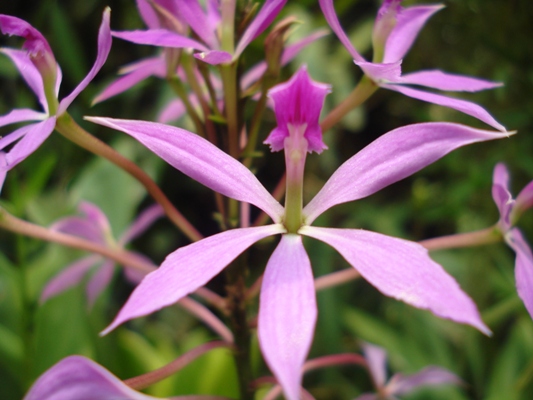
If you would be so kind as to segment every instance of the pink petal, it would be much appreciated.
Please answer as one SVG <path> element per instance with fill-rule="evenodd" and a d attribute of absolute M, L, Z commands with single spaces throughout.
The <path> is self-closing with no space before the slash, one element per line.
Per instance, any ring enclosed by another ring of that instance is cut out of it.
<path fill-rule="evenodd" d="M 85 117 L 89 121 L 116 129 L 132 136 L 177 169 L 208 187 L 226 196 L 241 201 L 253 204 L 264 211 L 276 222 L 280 221 L 283 214 L 283 208 L 267 191 L 250 171 L 245 166 L 204 139 L 186 130 L 166 125 L 144 121 L 124 120 L 96 117 Z"/>
<path fill-rule="evenodd" d="M 22 161 L 36 150 L 48 137 L 54 131 L 56 120 L 54 116 L 41 122 L 33 124 L 23 128 L 29 128 L 28 132 L 20 139 L 6 155 L 6 160 L 10 167 L 11 168 Z"/>
<path fill-rule="evenodd" d="M 102 234 L 102 231 L 91 221 L 84 217 L 77 216 L 75 217 L 68 217 L 61 219 L 53 224 L 50 229 L 83 238 L 95 243 L 105 245 L 105 238 Z"/>
<path fill-rule="evenodd" d="M 369 343 L 365 343 L 362 345 L 365 358 L 368 364 L 368 368 L 370 372 L 376 387 L 381 388 L 385 387 L 387 370 L 386 364 L 387 360 L 387 355 L 386 350 L 378 346 L 373 345 Z"/>
<path fill-rule="evenodd" d="M 517 228 L 513 228 L 506 236 L 506 240 L 510 247 L 516 252 L 515 271 L 515 276 L 517 291 L 531 317 L 533 318 L 533 255 L 529 246 L 523 237 L 521 233 Z"/>
<path fill-rule="evenodd" d="M 77 209 L 84 214 L 89 222 L 93 224 L 97 227 L 100 232 L 105 236 L 106 234 L 111 232 L 111 229 L 109 221 L 107 217 L 101 209 L 96 205 L 92 203 L 85 201 L 81 201 Z"/>
<path fill-rule="evenodd" d="M 6 154 L 4 152 L 0 151 L 0 193 L 1 193 L 3 186 L 7 173 L 7 162 L 5 158 Z"/>
<path fill-rule="evenodd" d="M 506 131 L 505 127 L 499 123 L 482 107 L 474 103 L 467 101 L 423 91 L 400 85 L 386 84 L 380 84 L 381 87 L 396 91 L 410 97 L 431 103 L 451 108 L 472 116 L 501 131 L 504 132 Z"/>
<path fill-rule="evenodd" d="M 106 260 L 96 271 L 91 277 L 87 284 L 86 291 L 88 301 L 89 309 L 93 306 L 96 300 L 99 295 L 109 284 L 113 276 L 115 263 L 111 260 Z"/>
<path fill-rule="evenodd" d="M 40 302 L 43 303 L 50 298 L 55 296 L 74 286 L 78 285 L 87 273 L 97 262 L 101 260 L 101 256 L 93 255 L 78 260 L 64 268 L 61 272 L 54 276 L 46 285 L 41 294 Z"/>
<path fill-rule="evenodd" d="M 43 121 L 49 116 L 45 113 L 39 112 L 29 109 L 15 109 L 7 114 L 0 116 L 0 127 L 9 125 L 15 123 L 27 121 Z M 8 144 L 4 144 L 6 138 L 0 138 L 0 148 L 4 147 Z"/>
<path fill-rule="evenodd" d="M 189 0 L 187 1 L 183 1 L 177 2 L 177 5 L 182 18 L 208 47 L 212 49 L 219 49 L 219 43 L 216 34 L 217 25 L 211 25 L 207 17 L 205 12 L 197 0 Z"/>
<path fill-rule="evenodd" d="M 309 224 L 320 214 L 334 205 L 363 198 L 372 194 L 391 184 L 411 175 L 457 148 L 468 144 L 506 137 L 505 133 L 487 131 L 475 129 L 460 124 L 446 123 L 421 123 L 398 128 L 382 136 L 373 142 L 338 168 L 321 190 L 304 209 L 304 213 L 307 217 L 305 222 Z"/>
<path fill-rule="evenodd" d="M 163 55 L 156 57 L 148 58 L 128 66 L 126 75 L 117 79 L 110 84 L 93 100 L 93 104 L 95 104 L 110 98 L 123 92 L 129 89 L 138 83 L 151 76 L 166 76 L 166 62 Z"/>
<path fill-rule="evenodd" d="M 230 53 L 223 51 L 215 50 L 193 54 L 195 58 L 211 65 L 217 65 L 225 63 L 230 63 L 234 57 Z"/>
<path fill-rule="evenodd" d="M 364 62 L 365 60 L 357 51 L 353 46 L 350 41 L 346 34 L 342 28 L 335 12 L 333 4 L 333 0 L 319 0 L 319 3 L 326 20 L 341 42 L 352 56 L 354 60 L 360 62 Z"/>
<path fill-rule="evenodd" d="M 509 190 L 509 174 L 506 167 L 503 163 L 500 163 L 495 166 L 493 176 L 492 195 L 493 199 L 497 206 L 500 214 L 500 220 L 503 225 L 501 229 L 507 230 L 511 227 L 510 214 L 514 205 L 514 201 Z"/>
<path fill-rule="evenodd" d="M 458 376 L 443 368 L 436 366 L 429 366 L 418 372 L 409 376 L 405 376 L 402 374 L 395 374 L 391 379 L 387 387 L 387 393 L 398 395 L 402 395 L 407 394 L 420 387 L 427 386 L 436 386 L 446 384 L 461 384 L 462 380 Z"/>
<path fill-rule="evenodd" d="M 284 6 L 287 0 L 266 0 L 263 5 L 263 6 L 254 19 L 247 28 L 241 37 L 235 51 L 234 57 L 237 58 L 251 42 L 265 30 L 269 26 L 279 13 Z"/>
<path fill-rule="evenodd" d="M 143 233 L 158 219 L 165 215 L 163 208 L 159 204 L 155 204 L 143 210 L 131 225 L 127 229 L 120 237 L 119 244 L 123 246 L 136 238 Z"/>
<path fill-rule="evenodd" d="M 373 63 L 364 61 L 362 62 L 355 62 L 364 72 L 364 73 L 374 81 L 378 83 L 383 82 L 396 82 L 400 80 L 402 59 L 393 63 L 384 64 L 380 63 Z"/>
<path fill-rule="evenodd" d="M 302 243 L 301 235 L 287 234 L 282 236 L 281 241 L 272 255 L 267 265 L 262 283 L 258 321 L 258 336 L 262 352 L 268 365 L 283 388 L 286 398 L 290 400 L 299 400 L 300 396 L 303 370 L 302 368 L 312 343 L 317 315 L 316 298 L 313 277 L 310 262 Z"/>
<path fill-rule="evenodd" d="M 173 99 L 161 110 L 157 118 L 157 122 L 166 124 L 172 121 L 178 120 L 180 118 L 186 113 L 186 109 L 184 104 L 181 99 Z M 194 101 L 197 103 L 199 101 Z"/>
<path fill-rule="evenodd" d="M 136 0 L 137 8 L 142 19 L 148 28 L 155 29 L 160 28 L 160 22 L 158 17 L 152 6 L 148 0 Z"/>
<path fill-rule="evenodd" d="M 447 73 L 437 70 L 426 70 L 403 75 L 397 82 L 398 83 L 419 85 L 446 91 L 461 91 L 474 92 L 499 87 L 503 85 L 502 83 L 489 81 L 472 77 Z"/>
<path fill-rule="evenodd" d="M 119 32 L 115 31 L 112 32 L 112 36 L 138 44 L 145 45 L 150 45 L 160 47 L 183 48 L 191 48 L 202 51 L 208 51 L 209 49 L 197 41 L 194 40 L 180 34 L 164 29 L 151 29 L 146 31 L 140 30 Z"/>
<path fill-rule="evenodd" d="M 416 243 L 371 232 L 361 230 L 345 229 L 322 228 L 307 226 L 300 230 L 301 234 L 313 237 L 332 246 L 370 283 L 384 294 L 421 309 L 427 309 L 437 316 L 473 326 L 485 334 L 490 334 L 488 327 L 484 324 L 474 303 L 460 288 L 456 281 L 438 264 L 429 257 L 427 249 Z"/>
<path fill-rule="evenodd" d="M 106 61 L 111 48 L 112 40 L 110 28 L 110 9 L 108 6 L 104 12 L 98 35 L 98 44 L 97 57 L 93 66 L 87 75 L 73 91 L 73 92 L 62 100 L 59 105 L 57 115 L 61 115 L 69 106 L 74 100 L 87 86 L 94 78 Z"/>
<path fill-rule="evenodd" d="M 390 34 L 386 42 L 383 63 L 392 63 L 404 58 L 405 55 L 410 48 L 417 36 L 419 32 L 429 18 L 436 12 L 443 8 L 443 5 L 436 5 L 432 6 L 418 6 L 402 9 L 398 15 L 396 25 Z"/>
<path fill-rule="evenodd" d="M 518 195 L 516 199 L 515 208 L 520 213 L 532 207 L 533 205 L 533 181 L 532 181 L 522 189 L 522 190 Z"/>
<path fill-rule="evenodd" d="M 6 54 L 13 62 L 23 78 L 31 89 L 35 94 L 44 110 L 48 115 L 48 107 L 44 92 L 44 88 L 41 75 L 29 57 L 27 51 L 5 48 L 1 48 L 0 52 Z"/>
<path fill-rule="evenodd" d="M 53 58 L 53 53 L 47 41 L 41 33 L 27 22 L 14 16 L 4 15 L 0 14 L 0 29 L 3 34 L 13 35 L 22 37 L 26 40 L 23 47 L 29 50 L 30 53 L 35 54 L 42 53 L 40 54 L 46 53 Z"/>
<path fill-rule="evenodd" d="M 158 269 L 148 274 L 134 291 L 111 325 L 101 333 L 106 334 L 127 320 L 143 316 L 175 303 L 185 296 L 204 285 L 224 268 L 246 249 L 254 243 L 268 236 L 283 232 L 284 228 L 280 225 L 271 225 L 267 226 L 229 230 L 209 237 L 181 248 L 170 254 Z"/>
<path fill-rule="evenodd" d="M 108 400 L 126 399 L 131 400 L 152 400 L 157 399 L 143 394 L 132 389 L 100 365 L 82 356 L 69 356 L 60 361 L 39 377 L 24 398 L 26 400 Z"/>

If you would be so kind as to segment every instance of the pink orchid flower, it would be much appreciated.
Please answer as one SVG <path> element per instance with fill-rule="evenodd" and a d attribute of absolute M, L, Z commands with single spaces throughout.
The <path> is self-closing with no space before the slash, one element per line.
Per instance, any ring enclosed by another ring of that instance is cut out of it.
<path fill-rule="evenodd" d="M 28 51 L 5 48 L 1 48 L 0 52 L 8 56 L 13 62 L 30 88 L 35 94 L 44 111 L 40 112 L 28 109 L 16 109 L 7 114 L 0 117 L 0 127 L 26 121 L 40 121 L 22 127 L 0 139 L 0 150 L 13 143 L 18 141 L 10 150 L 6 152 L 0 165 L 0 175 L 6 171 L 12 168 L 31 154 L 47 139 L 54 129 L 57 118 L 61 116 L 75 99 L 87 86 L 96 75 L 105 62 L 109 53 L 112 41 L 109 24 L 110 9 L 106 7 L 98 35 L 98 49 L 96 61 L 87 75 L 68 96 L 59 101 L 58 94 L 62 78 L 61 71 L 55 60 L 53 53 L 48 43 L 41 33 L 25 21 L 15 17 L 6 15 L 0 15 L 0 30 L 5 34 L 19 36 L 25 39 L 24 46 Z"/>
<path fill-rule="evenodd" d="M 462 91 L 473 92 L 498 87 L 502 84 L 471 77 L 446 73 L 439 70 L 431 70 L 402 74 L 401 66 L 402 60 L 412 45 L 418 34 L 428 19 L 436 12 L 443 8 L 443 5 L 423 5 L 404 8 L 400 6 L 401 0 L 385 0 L 378 13 L 374 29 L 374 47 L 375 57 L 374 62 L 368 62 L 360 55 L 352 44 L 341 26 L 334 9 L 333 0 L 319 0 L 320 5 L 328 24 L 351 55 L 356 63 L 373 82 L 380 87 L 395 91 L 416 99 L 451 108 L 472 116 L 501 131 L 505 131 L 505 127 L 495 120 L 486 110 L 475 103 L 417 89 L 409 85 L 413 85 L 448 91 Z"/>
<path fill-rule="evenodd" d="M 222 6 L 217 0 L 207 0 L 205 12 L 198 0 L 176 2 L 176 8 L 181 20 L 187 23 L 200 40 L 195 40 L 176 32 L 162 28 L 149 29 L 145 31 L 113 32 L 113 36 L 139 44 L 173 48 L 191 48 L 200 52 L 195 54 L 195 57 L 207 63 L 214 65 L 231 63 L 237 59 L 251 42 L 265 30 L 280 12 L 287 0 L 266 0 L 263 6 L 242 35 L 234 51 L 230 53 L 221 49 L 221 41 L 218 35 L 219 29 L 222 23 L 220 8 L 224 6 L 235 7 L 229 2 L 224 2 Z"/>
<path fill-rule="evenodd" d="M 310 262 L 302 242 L 302 235 L 314 238 L 331 245 L 370 283 L 384 294 L 419 308 L 427 309 L 438 316 L 471 325 L 485 333 L 491 332 L 481 320 L 475 304 L 460 288 L 456 281 L 429 257 L 427 250 L 417 243 L 359 229 L 339 229 L 310 226 L 318 216 L 333 206 L 366 197 L 393 183 L 411 175 L 457 148 L 468 144 L 506 137 L 505 133 L 484 131 L 453 123 L 422 123 L 396 129 L 382 136 L 341 165 L 311 202 L 302 209 L 301 190 L 306 152 L 324 150 L 318 122 L 320 111 L 329 87 L 311 81 L 305 69 L 301 69 L 290 81 L 271 89 L 278 125 L 267 140 L 274 151 L 284 149 L 287 166 L 287 191 L 285 208 L 278 203 L 244 165 L 194 133 L 178 128 L 151 122 L 94 117 L 85 117 L 89 121 L 113 128 L 131 135 L 178 170 L 223 195 L 256 206 L 272 218 L 271 225 L 228 230 L 181 248 L 170 254 L 158 269 L 150 274 L 139 284 L 106 333 L 128 320 L 149 314 L 174 303 L 205 284 L 254 243 L 269 236 L 281 234 L 281 240 L 267 263 L 261 290 L 258 323 L 258 334 L 262 352 L 270 368 L 282 386 L 288 400 L 297 400 L 300 394 L 302 367 L 312 341 L 317 314 L 315 291 Z"/>
<path fill-rule="evenodd" d="M 396 395 L 404 395 L 424 386 L 434 386 L 446 384 L 462 384 L 461 379 L 451 372 L 443 368 L 436 366 L 429 366 L 412 375 L 404 375 L 400 373 L 395 374 L 388 380 L 386 379 L 387 369 L 386 365 L 387 359 L 386 351 L 382 348 L 371 344 L 365 343 L 363 346 L 363 352 L 367 361 L 369 371 L 371 375 L 378 394 L 365 393 L 354 400 L 364 400 L 397 399 Z"/>
<path fill-rule="evenodd" d="M 164 215 L 163 209 L 158 205 L 154 205 L 144 210 L 132 224 L 121 236 L 116 243 L 113 238 L 109 221 L 103 212 L 94 204 L 87 202 L 82 202 L 79 206 L 79 210 L 84 216 L 70 217 L 64 218 L 52 225 L 50 229 L 80 237 L 95 243 L 113 247 L 117 246 L 122 247 L 141 234 L 156 220 Z M 89 306 L 93 305 L 96 299 L 109 283 L 113 275 L 115 262 L 98 255 L 91 255 L 80 259 L 69 265 L 47 283 L 41 295 L 40 301 L 43 302 L 78 284 L 93 268 L 97 267 L 87 284 L 87 297 Z M 144 275 L 126 268 L 126 276 L 135 283 L 139 282 Z M 144 256 L 137 254 L 137 256 L 145 260 Z"/>
<path fill-rule="evenodd" d="M 522 212 L 533 206 L 533 181 L 528 184 L 519 194 L 514 200 L 509 189 L 509 174 L 505 165 L 500 163 L 495 166 L 493 177 L 492 195 L 500 213 L 500 217 L 498 226 L 506 242 L 516 253 L 515 270 L 515 278 L 517 291 L 525 306 L 529 313 L 533 317 L 533 254 L 530 247 L 525 240 L 520 230 L 514 226 Z"/>

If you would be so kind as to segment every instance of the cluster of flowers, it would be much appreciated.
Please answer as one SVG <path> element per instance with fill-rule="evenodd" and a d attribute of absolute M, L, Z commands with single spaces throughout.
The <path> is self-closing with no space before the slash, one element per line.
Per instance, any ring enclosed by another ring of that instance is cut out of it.
<path fill-rule="evenodd" d="M 272 24 L 287 0 L 266 0 L 254 18 L 250 18 L 237 43 L 234 38 L 235 1 L 207 0 L 204 9 L 198 1 L 137 0 L 138 10 L 149 29 L 130 32 L 110 32 L 110 9 L 105 10 L 99 33 L 97 58 L 92 69 L 72 93 L 60 101 L 58 95 L 62 75 L 49 44 L 39 31 L 17 17 L 0 15 L 0 28 L 3 33 L 23 37 L 25 50 L 1 49 L 13 62 L 45 111 L 18 109 L 0 117 L 0 126 L 33 121 L 0 139 L 0 189 L 9 170 L 32 154 L 54 130 L 102 156 L 108 152 L 94 149 L 67 113 L 68 107 L 97 74 L 110 52 L 112 36 L 133 42 L 163 48 L 158 56 L 139 61 L 123 69 L 123 75 L 112 83 L 95 99 L 99 102 L 123 92 L 149 76 L 172 77 L 178 93 L 184 88 L 181 82 L 195 80 L 198 86 L 166 106 L 158 122 L 91 117 L 85 119 L 129 134 L 175 168 L 223 196 L 258 208 L 272 219 L 272 224 L 252 226 L 243 218 L 240 226 L 203 239 L 194 233 L 188 234 L 195 242 L 168 255 L 158 269 L 140 255 L 131 254 L 128 278 L 138 286 L 104 334 L 126 321 L 146 315 L 183 300 L 209 282 L 255 242 L 276 234 L 282 238 L 268 261 L 261 284 L 257 326 L 260 347 L 265 360 L 287 399 L 296 400 L 309 395 L 300 387 L 317 319 L 315 280 L 301 236 L 312 237 L 335 248 L 358 273 L 383 294 L 490 334 L 473 301 L 430 255 L 425 247 L 418 243 L 358 229 L 341 229 L 312 226 L 316 218 L 333 206 L 367 197 L 387 186 L 409 176 L 461 146 L 510 136 L 509 132 L 478 104 L 422 90 L 412 85 L 447 91 L 476 91 L 494 88 L 501 84 L 435 70 L 402 74 L 401 62 L 427 20 L 443 6 L 433 5 L 402 8 L 399 0 L 385 0 L 378 13 L 373 32 L 374 58 L 370 63 L 357 52 L 340 25 L 331 0 L 319 0 L 326 21 L 364 73 L 357 92 L 360 97 L 342 107 L 349 111 L 381 87 L 410 97 L 461 111 L 497 129 L 493 132 L 447 122 L 429 122 L 400 127 L 385 134 L 342 164 L 307 205 L 301 204 L 306 154 L 325 150 L 322 133 L 342 117 L 342 112 L 319 123 L 320 112 L 331 86 L 312 81 L 304 65 L 286 82 L 273 87 L 265 85 L 267 73 L 288 63 L 305 46 L 325 34 L 320 31 L 288 47 L 282 43 L 287 24 L 280 23 L 271 33 L 266 60 L 248 71 L 237 83 L 235 67 L 246 47 Z M 264 141 L 274 151 L 285 151 L 286 173 L 285 207 L 267 191 L 241 159 L 253 136 L 252 126 L 248 132 L 236 118 L 236 90 L 251 93 L 262 85 L 265 102 L 267 92 L 278 125 Z M 152 398 L 134 390 L 91 360 L 75 356 L 60 361 L 37 381 L 25 399 Z M 533 254 L 515 225 L 520 214 L 533 205 L 533 183 L 527 186 L 514 201 L 508 190 L 508 174 L 503 165 L 495 167 L 493 195 L 502 217 L 489 234 L 504 238 L 517 254 L 516 277 L 518 292 L 529 312 L 533 314 Z M 78 237 L 100 248 L 123 249 L 125 244 L 165 213 L 172 214 L 166 203 L 148 209 L 116 243 L 111 237 L 107 219 L 97 207 L 86 202 L 79 207 L 84 216 L 63 219 L 49 229 L 55 233 Z M 71 265 L 46 285 L 42 301 L 78 283 L 97 262 L 101 265 L 88 284 L 87 293 L 91 303 L 110 281 L 116 257 L 100 251 Z M 385 384 L 385 355 L 371 346 L 366 348 L 367 364 L 382 395 L 402 394 L 423 383 L 459 382 L 456 377 L 447 371 L 433 368 L 410 380 L 404 377 Z M 230 145 L 224 149 L 218 147 L 209 113 L 222 117 Z M 198 131 L 194 133 L 164 123 L 188 112 Z M 211 313 L 186 304 L 219 331 L 228 344 L 233 336 L 218 325 Z M 2 226 L 9 228 L 7 214 L 2 210 Z M 147 267 L 140 272 L 134 261 Z"/>

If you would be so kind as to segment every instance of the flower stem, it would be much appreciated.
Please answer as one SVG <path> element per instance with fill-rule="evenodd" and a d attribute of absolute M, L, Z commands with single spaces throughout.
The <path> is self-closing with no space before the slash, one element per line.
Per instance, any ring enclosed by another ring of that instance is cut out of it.
<path fill-rule="evenodd" d="M 328 130 L 343 118 L 348 112 L 362 104 L 365 101 L 378 89 L 378 86 L 365 75 L 347 98 L 344 100 L 325 117 L 320 124 L 323 133 Z"/>
<path fill-rule="evenodd" d="M 153 264 L 141 261 L 137 256 L 132 254 L 125 250 L 117 248 L 111 248 L 74 236 L 33 224 L 20 219 L 10 214 L 2 208 L 0 208 L 0 228 L 16 233 L 43 240 L 60 244 L 71 247 L 96 253 L 108 258 L 112 259 L 122 265 L 130 267 L 144 273 L 148 273 L 156 269 Z"/>
<path fill-rule="evenodd" d="M 225 107 L 225 116 L 227 124 L 228 138 L 228 152 L 233 158 L 238 158 L 240 154 L 239 145 L 239 135 L 238 116 L 239 114 L 237 105 L 238 99 L 237 72 L 237 67 L 236 63 L 229 65 L 221 65 L 221 75 L 223 83 Z"/>
<path fill-rule="evenodd" d="M 140 390 L 150 386 L 174 374 L 200 356 L 209 351 L 216 348 L 229 347 L 229 343 L 221 341 L 215 341 L 203 344 L 187 352 L 168 364 L 158 369 L 136 377 L 125 380 L 124 383 L 136 390 Z"/>
<path fill-rule="evenodd" d="M 482 230 L 440 237 L 424 240 L 417 242 L 430 251 L 454 248 L 470 247 L 489 244 L 501 241 L 502 240 L 502 236 L 496 225 Z"/>
<path fill-rule="evenodd" d="M 139 167 L 134 163 L 123 156 L 115 150 L 86 131 L 82 128 L 66 113 L 57 119 L 56 130 L 68 139 L 89 151 L 106 159 L 126 171 L 140 182 L 146 189 L 149 194 L 161 205 L 169 219 L 192 241 L 198 241 L 203 237 L 189 221 L 178 211 L 153 180 Z"/>

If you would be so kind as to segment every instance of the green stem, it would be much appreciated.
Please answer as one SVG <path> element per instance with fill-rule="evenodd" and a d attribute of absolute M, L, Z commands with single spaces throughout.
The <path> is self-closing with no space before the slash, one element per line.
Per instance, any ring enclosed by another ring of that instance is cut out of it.
<path fill-rule="evenodd" d="M 115 150 L 86 131 L 82 128 L 66 113 L 57 118 L 56 130 L 68 139 L 89 151 L 110 161 L 127 172 L 139 181 L 153 198 L 157 202 L 161 205 L 169 219 L 192 241 L 197 241 L 202 239 L 202 235 L 195 228 L 174 206 L 157 185 L 143 170 L 134 163 L 123 156 Z"/>
<path fill-rule="evenodd" d="M 322 132 L 326 132 L 328 130 L 343 118 L 348 112 L 362 104 L 365 101 L 378 89 L 378 86 L 365 75 L 354 89 L 351 94 L 325 117 L 321 123 Z"/>
<path fill-rule="evenodd" d="M 454 248 L 458 248 L 471 247 L 489 244 L 502 241 L 502 236 L 496 225 L 482 230 L 440 237 L 419 241 L 418 243 L 431 251 Z"/>
<path fill-rule="evenodd" d="M 191 118 L 195 126 L 197 134 L 205 138 L 205 134 L 203 124 L 198 114 L 190 102 L 189 99 L 187 90 L 184 88 L 183 84 L 179 78 L 175 76 L 167 77 L 167 81 L 173 90 L 181 100 L 184 104 L 187 112 Z"/>
<path fill-rule="evenodd" d="M 237 67 L 235 63 L 230 65 L 221 65 L 221 74 L 223 83 L 225 106 L 225 115 L 227 124 L 228 136 L 228 151 L 231 156 L 235 158 L 238 158 L 240 154 L 239 147 L 239 143 L 238 106 L 237 108 L 238 98 Z"/>

